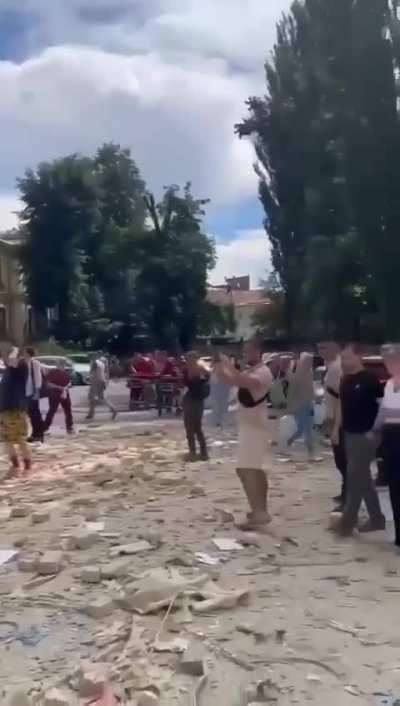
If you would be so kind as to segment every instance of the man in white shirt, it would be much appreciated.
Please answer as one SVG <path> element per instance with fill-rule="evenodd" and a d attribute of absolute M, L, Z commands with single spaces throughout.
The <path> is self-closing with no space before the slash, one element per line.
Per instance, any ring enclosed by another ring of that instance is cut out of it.
<path fill-rule="evenodd" d="M 340 402 L 339 397 L 342 374 L 342 370 L 339 345 L 331 341 L 326 341 L 319 344 L 318 349 L 325 362 L 327 368 L 324 382 L 325 394 L 326 415 L 325 426 L 327 432 L 330 436 L 333 429 L 339 412 Z M 341 494 L 333 499 L 340 504 L 338 510 L 344 506 L 346 497 L 347 475 L 347 462 L 345 450 L 343 429 L 340 427 L 338 438 L 332 441 L 332 448 L 336 467 L 342 476 L 342 487 Z"/>
<path fill-rule="evenodd" d="M 44 425 L 40 409 L 40 396 L 43 380 L 41 366 L 39 361 L 35 359 L 35 351 L 33 347 L 26 347 L 24 357 L 28 368 L 28 372 L 26 384 L 26 395 L 28 406 L 28 413 L 31 423 L 32 431 L 29 442 L 43 442 L 44 434 Z"/>
<path fill-rule="evenodd" d="M 101 405 L 105 406 L 110 410 L 113 421 L 116 417 L 117 413 L 114 407 L 107 398 L 105 393 L 108 381 L 107 369 L 104 360 L 99 356 L 94 355 L 92 358 L 90 376 L 89 393 L 88 397 L 89 401 L 89 411 L 86 418 L 90 420 L 94 419 L 96 405 Z"/>

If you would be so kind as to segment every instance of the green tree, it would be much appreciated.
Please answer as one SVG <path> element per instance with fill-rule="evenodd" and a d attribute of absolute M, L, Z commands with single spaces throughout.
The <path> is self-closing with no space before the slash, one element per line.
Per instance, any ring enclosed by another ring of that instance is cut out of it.
<path fill-rule="evenodd" d="M 193 340 L 197 331 L 201 309 L 206 296 L 208 271 L 215 265 L 215 256 L 214 243 L 202 230 L 202 220 L 207 200 L 193 198 L 191 187 L 188 183 L 182 193 L 176 185 L 166 188 L 163 200 L 157 205 L 152 195 L 148 195 L 146 202 L 153 229 L 143 240 L 142 261 L 136 284 L 137 299 L 146 315 L 148 327 L 156 343 L 165 347 L 173 345 L 187 348 Z"/>
<path fill-rule="evenodd" d="M 21 254 L 27 288 L 32 303 L 42 314 L 49 308 L 56 308 L 61 328 L 69 338 L 71 321 L 88 315 L 88 284 L 85 272 L 86 256 L 82 244 L 87 235 L 95 232 L 99 219 L 97 184 L 91 169 L 91 160 L 73 155 L 50 163 L 41 163 L 36 171 L 28 170 L 23 178 L 18 180 L 18 186 L 24 207 L 20 215 L 20 219 L 24 241 Z"/>

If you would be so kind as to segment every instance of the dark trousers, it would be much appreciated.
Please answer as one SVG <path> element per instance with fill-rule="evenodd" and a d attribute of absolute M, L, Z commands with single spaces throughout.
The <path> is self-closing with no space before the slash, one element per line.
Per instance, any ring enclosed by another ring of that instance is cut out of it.
<path fill-rule="evenodd" d="M 207 456 L 207 447 L 205 438 L 202 427 L 202 422 L 204 410 L 204 404 L 203 400 L 195 400 L 185 396 L 183 403 L 183 416 L 185 428 L 189 450 L 191 454 L 196 454 L 196 439 L 199 445 L 201 456 Z"/>
<path fill-rule="evenodd" d="M 51 426 L 55 415 L 60 405 L 64 412 L 66 428 L 68 432 L 73 431 L 73 422 L 71 400 L 69 392 L 66 397 L 62 397 L 61 394 L 53 394 L 49 396 L 49 407 L 44 424 L 46 432 Z"/>
<path fill-rule="evenodd" d="M 343 524 L 350 529 L 356 527 L 358 519 L 358 514 L 363 500 L 364 500 L 370 519 L 373 524 L 382 522 L 383 517 L 378 496 L 371 474 L 371 464 L 374 458 L 376 449 L 373 442 L 367 438 L 366 434 L 355 434 L 345 432 L 345 444 L 347 460 L 347 494 L 343 517 Z"/>
<path fill-rule="evenodd" d="M 39 400 L 37 400 L 32 397 L 28 398 L 28 413 L 32 429 L 32 437 L 39 439 L 43 437 L 44 429 Z"/>
<path fill-rule="evenodd" d="M 345 445 L 345 441 L 343 429 L 340 429 L 339 436 L 339 444 L 332 444 L 333 451 L 335 463 L 337 469 L 340 473 L 342 477 L 342 488 L 341 495 L 343 502 L 345 502 L 347 489 L 347 462 Z"/>
<path fill-rule="evenodd" d="M 387 475 L 389 487 L 391 504 L 393 512 L 395 529 L 395 544 L 400 547 L 400 425 L 391 425 L 384 428 L 383 437 L 383 444 L 382 448 L 385 470 Z"/>

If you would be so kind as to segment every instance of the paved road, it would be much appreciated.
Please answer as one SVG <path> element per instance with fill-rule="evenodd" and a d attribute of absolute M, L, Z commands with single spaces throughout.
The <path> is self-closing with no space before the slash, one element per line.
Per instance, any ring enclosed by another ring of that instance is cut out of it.
<path fill-rule="evenodd" d="M 146 423 L 158 421 L 156 410 L 133 412 L 129 412 L 129 391 L 126 385 L 126 381 L 112 381 L 109 386 L 107 392 L 109 399 L 118 411 L 118 423 Z M 77 427 L 86 424 L 85 419 L 88 409 L 88 387 L 72 387 L 71 392 L 74 420 Z M 59 434 L 64 429 L 64 417 L 61 408 L 56 415 L 52 429 L 53 433 Z M 96 411 L 96 423 L 107 423 L 110 419 L 110 413 L 106 408 L 98 407 Z M 42 414 L 46 413 L 48 405 L 47 399 L 43 399 L 41 403 Z"/>

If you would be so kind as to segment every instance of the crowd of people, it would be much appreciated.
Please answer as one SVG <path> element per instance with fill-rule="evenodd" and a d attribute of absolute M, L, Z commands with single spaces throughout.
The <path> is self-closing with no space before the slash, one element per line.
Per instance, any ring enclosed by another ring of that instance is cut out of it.
<path fill-rule="evenodd" d="M 262 344 L 255 338 L 245 345 L 240 362 L 217 350 L 210 358 L 202 358 L 194 351 L 179 359 L 160 351 L 152 355 L 134 355 L 130 374 L 143 380 L 173 379 L 179 394 L 179 408 L 182 412 L 188 447 L 187 461 L 207 461 L 209 454 L 203 424 L 205 402 L 209 397 L 211 410 L 210 422 L 222 430 L 228 422 L 230 400 L 237 399 L 238 454 L 236 470 L 250 508 L 242 529 L 259 529 L 270 521 L 268 505 L 268 479 L 263 467 L 268 447 L 268 408 L 272 406 L 294 419 L 294 431 L 287 440 L 288 451 L 297 440 L 303 439 L 310 462 L 315 460 L 315 424 L 314 353 L 304 352 L 299 355 L 264 356 Z M 340 536 L 350 536 L 356 528 L 362 533 L 385 530 L 386 522 L 371 471 L 371 464 L 378 454 L 382 458 L 389 487 L 395 527 L 395 545 L 400 552 L 400 345 L 384 345 L 382 355 L 389 380 L 385 383 L 364 367 L 362 348 L 353 342 L 342 348 L 334 342 L 328 341 L 318 344 L 318 353 L 325 363 L 324 374 L 325 412 L 322 435 L 331 439 L 334 462 L 342 477 L 341 493 L 333 499 L 337 502 L 332 528 Z M 29 442 L 42 441 L 59 407 L 63 409 L 67 433 L 73 433 L 74 425 L 70 394 L 71 379 L 62 357 L 57 367 L 44 373 L 33 349 L 28 347 L 22 353 L 11 347 L 4 356 L 6 366 L 0 386 L 0 433 L 10 460 L 10 474 L 31 470 L 32 460 Z M 88 419 L 93 419 L 97 405 L 107 406 L 114 420 L 117 413 L 106 394 L 109 373 L 107 363 L 100 355 L 93 355 L 91 364 Z M 363 501 L 368 513 L 368 520 L 359 524 L 359 512 Z M 39 401 L 43 395 L 48 398 L 48 410 L 43 418 Z M 28 437 L 29 420 L 32 433 Z"/>

